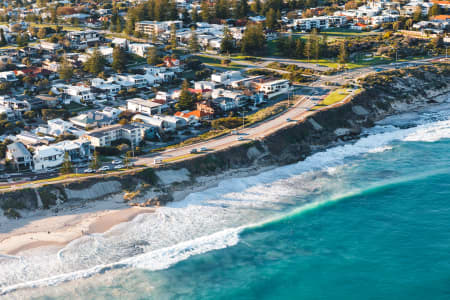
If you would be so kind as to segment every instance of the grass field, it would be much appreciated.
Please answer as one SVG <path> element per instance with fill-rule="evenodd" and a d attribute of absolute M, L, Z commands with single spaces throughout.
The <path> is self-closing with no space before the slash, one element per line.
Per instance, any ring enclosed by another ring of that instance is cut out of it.
<path fill-rule="evenodd" d="M 226 65 L 221 64 L 221 60 L 211 57 L 203 55 L 197 55 L 198 59 L 203 63 L 210 66 L 224 69 L 231 70 L 240 70 L 247 67 L 247 66 L 232 62 L 230 64 Z"/>
<path fill-rule="evenodd" d="M 351 93 L 346 90 L 348 89 L 337 89 L 329 94 L 324 100 L 322 100 L 321 104 L 326 105 L 331 105 L 340 101 L 341 101 Z"/>
<path fill-rule="evenodd" d="M 168 158 L 163 160 L 164 163 L 172 162 L 175 161 L 187 158 L 194 156 L 196 155 L 194 154 L 188 154 L 184 155 L 175 157 Z"/>

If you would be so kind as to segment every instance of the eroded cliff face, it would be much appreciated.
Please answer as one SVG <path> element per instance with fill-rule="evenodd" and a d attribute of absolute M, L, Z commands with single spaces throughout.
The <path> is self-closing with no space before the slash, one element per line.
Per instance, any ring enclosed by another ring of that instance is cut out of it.
<path fill-rule="evenodd" d="M 334 144 L 357 138 L 363 127 L 371 127 L 375 122 L 389 115 L 407 111 L 422 106 L 447 100 L 450 94 L 450 68 L 447 63 L 428 67 L 412 68 L 381 73 L 366 77 L 361 83 L 364 90 L 349 102 L 338 107 L 318 112 L 312 117 L 301 123 L 294 123 L 260 140 L 251 142 L 162 167 L 156 170 L 151 168 L 121 176 L 112 176 L 102 179 L 83 179 L 76 183 L 50 185 L 37 189 L 37 193 L 32 189 L 0 194 L 0 206 L 4 208 L 13 205 L 18 205 L 20 209 L 33 209 L 39 207 L 39 201 L 44 202 L 44 208 L 50 207 L 58 201 L 89 201 L 103 198 L 113 194 L 122 193 L 125 201 L 133 205 L 162 205 L 174 199 L 173 195 L 189 191 L 194 187 L 200 188 L 205 178 L 246 169 L 256 170 L 264 167 L 286 165 L 302 160 L 314 152 L 326 149 Z"/>

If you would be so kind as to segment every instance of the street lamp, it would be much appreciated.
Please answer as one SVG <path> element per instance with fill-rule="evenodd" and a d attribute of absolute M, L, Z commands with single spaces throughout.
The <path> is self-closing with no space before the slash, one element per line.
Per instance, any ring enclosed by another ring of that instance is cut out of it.
<path fill-rule="evenodd" d="M 243 108 L 242 113 L 242 131 L 245 127 L 245 112 L 246 112 Z"/>

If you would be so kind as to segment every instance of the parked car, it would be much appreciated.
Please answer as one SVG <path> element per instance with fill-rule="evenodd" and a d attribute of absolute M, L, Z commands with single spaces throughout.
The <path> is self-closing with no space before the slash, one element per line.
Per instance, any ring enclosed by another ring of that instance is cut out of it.
<path fill-rule="evenodd" d="M 208 148 L 206 147 L 202 147 L 201 146 L 200 151 L 208 151 Z"/>
<path fill-rule="evenodd" d="M 103 166 L 98 169 L 100 171 L 106 171 L 110 170 L 110 167 L 108 166 Z"/>
<path fill-rule="evenodd" d="M 114 169 L 121 169 L 126 167 L 122 164 L 118 164 L 114 166 Z"/>
<path fill-rule="evenodd" d="M 154 160 L 154 164 L 161 164 L 163 162 L 161 158 L 155 158 Z"/>
<path fill-rule="evenodd" d="M 114 160 L 113 159 L 112 164 L 118 165 L 116 164 L 120 164 L 123 162 L 120 160 Z"/>
<path fill-rule="evenodd" d="M 192 154 L 194 154 L 198 152 L 196 148 L 193 149 L 189 152 Z"/>
<path fill-rule="evenodd" d="M 88 168 L 84 170 L 84 173 L 92 173 L 95 171 L 93 169 L 89 168 Z"/>
<path fill-rule="evenodd" d="M 243 137 L 238 137 L 237 139 L 238 141 L 242 141 L 243 139 Z"/>

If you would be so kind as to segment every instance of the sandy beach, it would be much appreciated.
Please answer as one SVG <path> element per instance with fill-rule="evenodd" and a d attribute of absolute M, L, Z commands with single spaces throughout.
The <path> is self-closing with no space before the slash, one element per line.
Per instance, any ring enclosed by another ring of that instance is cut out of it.
<path fill-rule="evenodd" d="M 54 215 L 49 211 L 42 211 L 36 214 L 17 220 L 9 220 L 3 217 L 0 220 L 0 254 L 9 255 L 26 254 L 26 251 L 40 247 L 53 247 L 59 249 L 83 235 L 95 233 L 104 233 L 114 226 L 121 223 L 130 221 L 138 215 L 144 213 L 149 213 L 154 212 L 153 208 L 130 207 L 123 203 L 110 201 L 102 201 L 92 202 L 85 206 L 67 209 L 63 209 Z"/>

